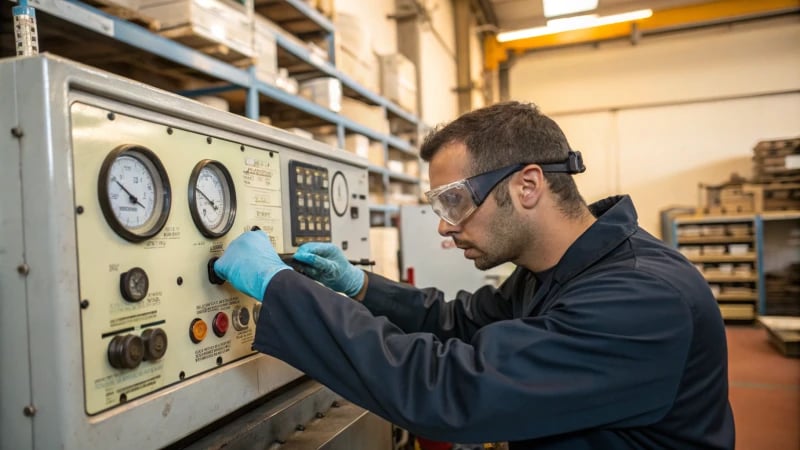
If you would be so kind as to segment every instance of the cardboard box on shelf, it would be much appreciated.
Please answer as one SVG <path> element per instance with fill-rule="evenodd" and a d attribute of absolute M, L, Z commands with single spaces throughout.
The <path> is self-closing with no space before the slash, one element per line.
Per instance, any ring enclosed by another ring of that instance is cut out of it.
<path fill-rule="evenodd" d="M 143 1 L 138 11 L 157 21 L 161 35 L 177 41 L 215 57 L 232 62 L 254 57 L 253 40 L 253 17 L 244 6 L 218 0 L 175 0 L 166 2 Z"/>
<path fill-rule="evenodd" d="M 301 96 L 310 100 L 335 112 L 340 112 L 342 108 L 342 87 L 341 83 L 338 79 L 331 77 L 321 77 L 303 81 L 299 86 L 299 91 Z"/>
<path fill-rule="evenodd" d="M 367 53 L 357 54 L 346 48 L 337 45 L 335 53 L 335 64 L 338 69 L 357 83 L 372 92 L 379 93 L 379 68 L 376 57 L 371 51 Z"/>
<path fill-rule="evenodd" d="M 369 158 L 370 139 L 368 137 L 358 134 L 347 134 L 345 137 L 345 145 L 344 143 L 345 150 L 349 151 L 363 158 Z"/>
<path fill-rule="evenodd" d="M 375 141 L 371 141 L 368 151 L 368 160 L 373 164 L 379 166 L 383 166 L 386 161 L 385 149 L 382 143 Z"/>
<path fill-rule="evenodd" d="M 340 114 L 379 133 L 389 134 L 389 125 L 383 109 L 379 106 L 370 105 L 360 101 L 347 97 L 343 97 L 341 101 L 341 107 Z"/>
<path fill-rule="evenodd" d="M 416 65 L 402 54 L 396 53 L 395 54 L 383 55 L 379 56 L 380 66 L 380 78 L 381 94 L 388 99 L 396 103 L 406 110 L 414 114 L 417 114 L 417 86 Z"/>
<path fill-rule="evenodd" d="M 254 15 L 254 45 L 254 63 L 257 78 L 261 80 L 267 80 L 274 79 L 279 70 L 278 66 L 277 47 L 276 38 L 274 30 L 275 24 L 259 15 Z"/>

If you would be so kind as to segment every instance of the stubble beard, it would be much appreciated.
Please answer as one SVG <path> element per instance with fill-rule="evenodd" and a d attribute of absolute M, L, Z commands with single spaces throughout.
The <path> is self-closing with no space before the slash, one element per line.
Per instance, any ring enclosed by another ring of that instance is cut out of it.
<path fill-rule="evenodd" d="M 490 224 L 489 228 L 491 232 L 486 247 L 481 255 L 474 259 L 474 266 L 480 270 L 487 270 L 507 262 L 516 260 L 523 246 L 530 244 L 526 241 L 530 239 L 529 234 L 525 232 L 525 227 L 514 209 L 513 204 L 509 203 L 498 209 Z"/>

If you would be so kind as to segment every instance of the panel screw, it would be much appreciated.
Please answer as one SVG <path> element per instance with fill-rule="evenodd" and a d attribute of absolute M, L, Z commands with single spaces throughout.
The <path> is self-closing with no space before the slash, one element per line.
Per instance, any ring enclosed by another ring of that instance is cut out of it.
<path fill-rule="evenodd" d="M 23 263 L 18 266 L 17 267 L 17 272 L 22 275 L 27 275 L 29 272 L 29 267 L 28 265 Z"/>
<path fill-rule="evenodd" d="M 78 214 L 82 214 L 84 211 L 84 207 L 82 206 L 77 206 L 76 209 L 76 213 Z"/>
<path fill-rule="evenodd" d="M 332 408 L 336 408 L 340 407 L 340 403 L 338 401 L 334 401 L 331 405 Z"/>
<path fill-rule="evenodd" d="M 305 430 L 305 426 L 301 424 L 300 424 L 296 426 L 296 430 L 299 431 L 303 431 Z"/>
<path fill-rule="evenodd" d="M 207 141 L 208 144 L 211 144 L 213 140 L 212 141 L 212 137 L 207 137 L 206 141 Z"/>
<path fill-rule="evenodd" d="M 89 300 L 85 299 L 82 299 L 80 303 L 80 307 L 83 309 L 87 309 L 89 306 Z"/>
<path fill-rule="evenodd" d="M 177 285 L 181 286 L 183 283 L 183 278 L 179 276 L 177 279 Z"/>
<path fill-rule="evenodd" d="M 168 127 L 167 130 L 166 130 L 169 135 L 172 135 L 173 133 L 173 129 L 170 127 Z"/>
<path fill-rule="evenodd" d="M 113 112 L 109 112 L 107 115 L 108 120 L 112 121 L 115 120 L 115 114 Z"/>
<path fill-rule="evenodd" d="M 318 419 L 324 418 L 325 416 L 325 414 L 321 412 L 317 412 L 315 416 Z"/>
<path fill-rule="evenodd" d="M 240 147 L 240 151 L 244 152 L 245 150 L 245 149 L 244 145 L 241 145 Z"/>
<path fill-rule="evenodd" d="M 37 411 L 34 405 L 28 405 L 23 408 L 23 414 L 27 417 L 33 417 L 36 413 Z"/>
<path fill-rule="evenodd" d="M 11 129 L 11 133 L 14 137 L 19 138 L 23 137 L 24 134 L 21 128 L 19 127 L 14 127 Z"/>

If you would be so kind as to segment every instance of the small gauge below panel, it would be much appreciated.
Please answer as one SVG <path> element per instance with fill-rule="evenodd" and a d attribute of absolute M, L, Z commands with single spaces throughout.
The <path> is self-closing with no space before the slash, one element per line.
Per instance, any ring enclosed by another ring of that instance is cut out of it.
<path fill-rule="evenodd" d="M 331 212 L 328 169 L 296 161 L 289 161 L 289 193 L 291 220 L 291 235 L 292 245 L 297 246 L 307 242 L 331 242 Z"/>
<path fill-rule="evenodd" d="M 169 215 L 171 202 L 170 184 L 165 169 L 156 154 L 144 146 L 126 144 L 118 146 L 107 155 L 101 166 L 98 182 L 98 195 L 101 208 L 107 222 L 118 235 L 131 242 L 141 242 L 158 234 L 164 226 Z"/>
<path fill-rule="evenodd" d="M 236 214 L 236 194 L 231 175 L 225 166 L 217 161 L 206 159 L 199 162 L 194 168 L 189 179 L 188 194 L 189 207 L 192 218 L 199 231 L 208 238 L 217 238 L 226 234 L 233 225 Z"/>

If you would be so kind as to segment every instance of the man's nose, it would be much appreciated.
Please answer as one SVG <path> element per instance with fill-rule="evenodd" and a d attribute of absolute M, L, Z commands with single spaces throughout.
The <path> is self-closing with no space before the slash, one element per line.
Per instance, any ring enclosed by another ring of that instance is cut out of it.
<path fill-rule="evenodd" d="M 452 225 L 443 219 L 440 218 L 438 228 L 437 230 L 440 235 L 446 237 L 451 235 L 457 232 L 460 226 Z"/>

